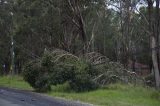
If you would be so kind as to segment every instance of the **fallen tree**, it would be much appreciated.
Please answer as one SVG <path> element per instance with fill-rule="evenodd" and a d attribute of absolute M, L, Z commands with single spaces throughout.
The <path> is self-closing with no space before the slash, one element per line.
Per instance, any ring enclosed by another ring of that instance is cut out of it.
<path fill-rule="evenodd" d="M 32 87 L 39 91 L 45 91 L 50 90 L 51 85 L 63 84 L 67 82 L 68 82 L 72 89 L 77 92 L 86 91 L 92 90 L 98 88 L 96 87 L 101 87 L 106 86 L 112 83 L 117 83 L 117 82 L 138 84 L 139 83 L 143 83 L 143 80 L 142 80 L 133 72 L 124 68 L 120 63 L 114 62 L 109 61 L 109 59 L 99 53 L 94 52 L 85 54 L 82 58 L 82 56 L 76 56 L 70 53 L 63 50 L 55 49 L 57 50 L 52 51 L 48 51 L 46 50 L 43 56 L 39 59 L 33 61 L 27 64 L 24 68 L 24 79 L 28 82 L 29 82 Z"/>

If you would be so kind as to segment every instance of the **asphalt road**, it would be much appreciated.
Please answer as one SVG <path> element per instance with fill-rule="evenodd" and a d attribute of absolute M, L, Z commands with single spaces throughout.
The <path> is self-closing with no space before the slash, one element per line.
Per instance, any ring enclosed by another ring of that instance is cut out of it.
<path fill-rule="evenodd" d="M 44 96 L 44 95 L 32 92 L 26 91 L 17 90 L 13 89 L 5 88 L 0 88 L 0 106 L 90 106 L 89 104 L 79 103 L 81 102 L 69 101 L 55 98 L 47 97 L 49 96 Z"/>
<path fill-rule="evenodd" d="M 21 106 L 13 103 L 0 98 L 0 106 Z"/>

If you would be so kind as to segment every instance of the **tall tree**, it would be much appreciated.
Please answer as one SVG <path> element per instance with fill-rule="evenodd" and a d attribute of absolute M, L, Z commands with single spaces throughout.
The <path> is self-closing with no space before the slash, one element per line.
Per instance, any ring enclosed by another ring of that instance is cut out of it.
<path fill-rule="evenodd" d="M 11 51 L 10 52 L 11 47 L 11 39 L 10 39 L 12 32 L 13 25 L 12 22 L 12 14 L 11 16 L 12 12 L 11 14 L 12 7 L 11 9 L 12 6 L 10 2 L 10 0 L 1 0 L 0 3 L 0 51 L 1 49 L 0 58 L 0 66 L 3 66 L 3 73 L 7 74 L 9 72 L 10 68 L 11 60 L 10 62 L 11 58 L 10 60 L 11 55 L 10 57 Z"/>
<path fill-rule="evenodd" d="M 154 10 L 153 6 L 154 2 L 153 0 L 147 0 L 148 4 L 148 9 L 149 21 L 149 25 L 150 39 L 150 43 L 152 52 L 152 56 L 153 68 L 155 74 L 156 86 L 159 90 L 160 86 L 160 76 L 158 64 L 157 49 L 158 45 L 157 47 L 157 34 L 159 37 L 159 34 L 157 32 L 157 27 L 158 27 L 156 23 L 157 23 L 158 20 L 156 19 L 159 19 L 157 16 L 157 11 L 154 15 Z M 157 4 L 158 6 L 159 9 L 159 4 Z M 155 3 L 159 3 L 158 1 Z M 156 17 L 154 17 L 155 15 Z"/>

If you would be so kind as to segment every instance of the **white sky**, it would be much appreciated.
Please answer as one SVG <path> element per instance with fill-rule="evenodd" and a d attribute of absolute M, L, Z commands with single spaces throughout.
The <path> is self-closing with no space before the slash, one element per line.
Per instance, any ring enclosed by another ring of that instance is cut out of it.
<path fill-rule="evenodd" d="M 144 2 L 144 0 L 140 0 L 140 2 L 136 6 L 137 9 L 139 11 L 139 10 L 141 7 L 147 7 L 147 4 Z M 116 4 L 110 5 L 108 6 L 109 9 L 114 9 L 115 11 L 119 11 L 119 9 L 117 7 L 119 7 L 118 4 L 115 3 Z M 156 6 L 156 2 L 154 2 L 154 6 Z M 115 6 L 112 6 L 115 5 Z M 117 7 L 116 7 L 117 6 Z"/>

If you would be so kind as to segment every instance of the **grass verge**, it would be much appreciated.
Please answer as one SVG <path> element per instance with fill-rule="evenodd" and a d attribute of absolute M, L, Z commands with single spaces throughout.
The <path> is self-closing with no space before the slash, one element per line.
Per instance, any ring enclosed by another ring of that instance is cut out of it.
<path fill-rule="evenodd" d="M 103 89 L 101 89 L 89 92 L 77 93 L 70 91 L 69 90 L 69 89 L 66 83 L 65 85 L 61 85 L 52 87 L 52 91 L 47 93 L 47 95 L 57 97 L 59 97 L 71 100 L 75 100 L 79 101 L 86 102 L 100 106 L 160 106 L 160 92 L 157 91 L 153 89 L 149 88 L 140 87 L 136 87 L 132 85 L 124 85 L 118 84 L 110 85 L 110 86 Z M 31 88 L 27 83 L 23 81 L 23 78 L 18 76 L 13 77 L 9 77 L 9 76 L 7 77 L 0 77 L 0 86 L 10 87 L 15 88 L 28 90 L 32 90 L 32 86 Z"/>
<path fill-rule="evenodd" d="M 132 85 L 128 85 L 114 84 L 115 85 L 110 85 L 110 86 L 106 88 L 93 91 L 89 92 L 80 93 L 68 92 L 70 93 L 64 92 L 63 92 L 61 87 L 59 85 L 58 88 L 53 88 L 56 89 L 56 92 L 52 91 L 53 92 L 48 93 L 49 95 L 59 97 L 66 98 L 72 100 L 76 100 L 90 103 L 95 104 L 99 106 L 160 106 L 160 93 L 157 91 L 153 89 L 149 88 L 140 87 L 136 87 Z M 60 91 L 57 90 L 60 89 Z"/>
<path fill-rule="evenodd" d="M 8 87 L 13 88 L 24 90 L 33 90 L 33 89 L 28 83 L 24 81 L 22 77 L 18 76 L 0 76 L 0 86 L 4 87 Z"/>

